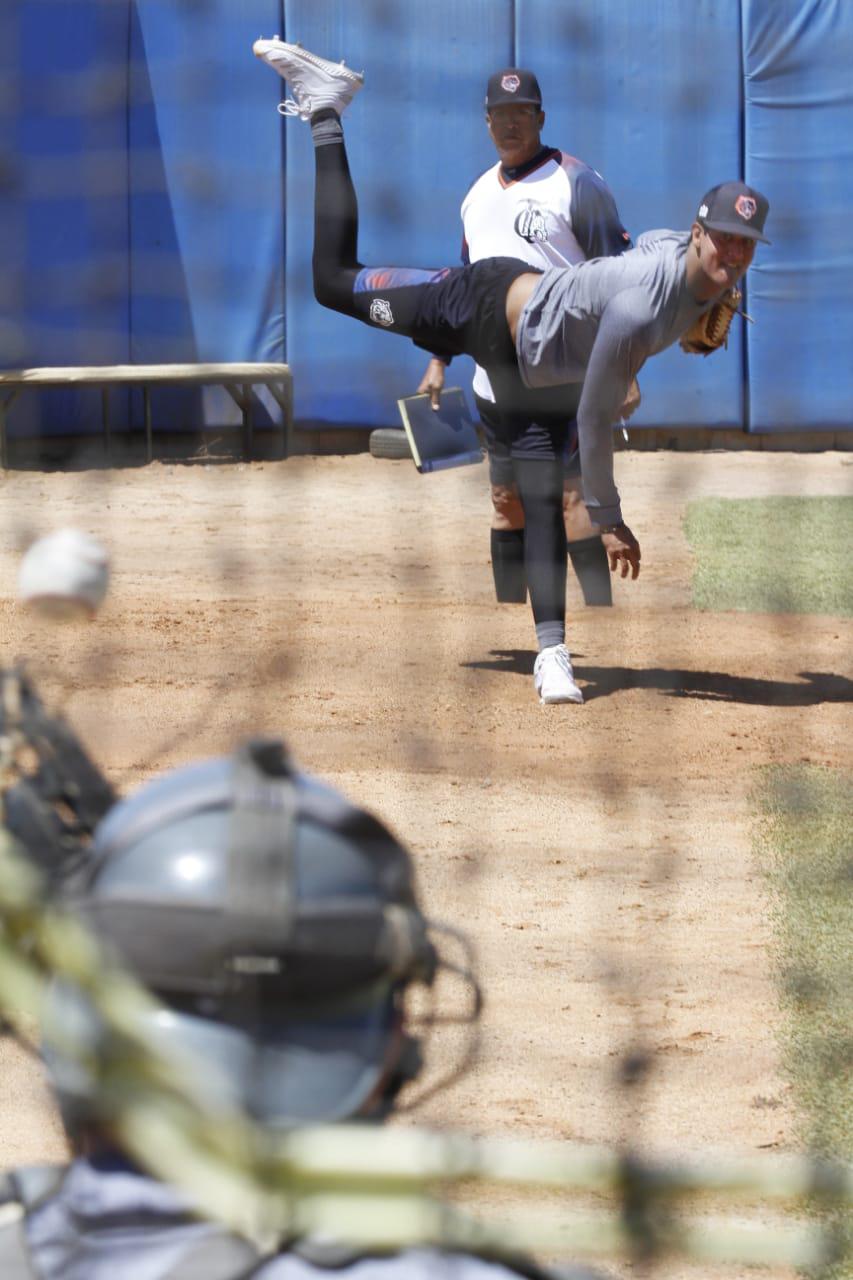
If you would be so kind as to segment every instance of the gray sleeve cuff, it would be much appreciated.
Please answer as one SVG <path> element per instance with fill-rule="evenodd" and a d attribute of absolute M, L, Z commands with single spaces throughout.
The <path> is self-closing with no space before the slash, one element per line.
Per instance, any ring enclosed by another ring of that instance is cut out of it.
<path fill-rule="evenodd" d="M 596 524 L 603 525 L 609 525 L 623 523 L 620 503 L 614 506 L 597 506 L 593 504 L 587 503 L 587 510 L 591 521 Z"/>

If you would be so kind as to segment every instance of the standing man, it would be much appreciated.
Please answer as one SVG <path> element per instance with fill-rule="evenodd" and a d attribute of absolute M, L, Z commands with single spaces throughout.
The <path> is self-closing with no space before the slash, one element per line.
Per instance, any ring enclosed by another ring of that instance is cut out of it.
<path fill-rule="evenodd" d="M 314 291 L 321 305 L 413 341 L 424 350 L 447 357 L 467 353 L 487 370 L 499 406 L 498 431 L 512 458 L 526 519 L 525 554 L 539 653 L 534 668 L 534 684 L 543 702 L 582 702 L 565 642 L 565 533 L 562 515 L 562 461 L 567 440 L 565 423 L 553 418 L 531 424 L 506 411 L 526 389 L 557 389 L 583 383 L 577 416 L 585 505 L 600 528 L 612 570 L 636 579 L 640 569 L 640 544 L 624 520 L 613 468 L 613 431 L 637 374 L 648 359 L 680 341 L 687 350 L 708 352 L 722 345 L 740 296 L 735 287 L 749 267 L 770 206 L 764 194 L 735 179 L 712 187 L 701 200 L 688 230 L 658 230 L 641 235 L 637 247 L 621 255 L 541 270 L 515 258 L 497 257 L 457 268 L 365 267 L 358 259 L 358 204 L 347 158 L 341 115 L 363 84 L 363 76 L 275 37 L 256 41 L 253 52 L 290 83 L 294 96 L 283 110 L 310 123 L 315 154 Z"/>
<path fill-rule="evenodd" d="M 485 103 L 487 129 L 500 159 L 471 186 L 460 208 L 463 227 L 462 262 L 469 263 L 492 257 L 512 256 L 540 268 L 572 265 L 593 257 L 617 255 L 631 247 L 630 236 L 621 223 L 611 191 L 597 172 L 573 156 L 542 144 L 541 133 L 545 120 L 539 83 L 533 71 L 512 67 L 493 73 L 488 82 Z M 563 486 L 563 508 L 568 552 L 587 605 L 611 605 L 612 599 L 608 561 L 597 527 L 593 525 L 583 504 L 579 457 L 574 420 L 582 386 L 576 383 L 568 393 L 524 391 L 511 412 L 532 425 L 550 414 L 567 423 L 570 431 Z M 524 512 L 509 450 L 496 433 L 501 410 L 485 369 L 477 367 L 472 388 L 487 442 L 492 501 L 491 556 L 497 601 L 524 603 L 528 597 L 524 559 Z M 444 385 L 446 361 L 437 355 L 432 357 L 417 391 L 429 393 L 436 409 Z"/>

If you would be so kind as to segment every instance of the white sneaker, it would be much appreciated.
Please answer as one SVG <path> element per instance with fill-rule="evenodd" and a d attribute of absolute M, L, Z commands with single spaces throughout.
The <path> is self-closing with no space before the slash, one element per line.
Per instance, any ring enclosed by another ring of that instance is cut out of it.
<path fill-rule="evenodd" d="M 569 653 L 565 643 L 545 648 L 537 656 L 534 667 L 534 679 L 535 687 L 543 704 L 550 704 L 570 702 L 575 703 L 583 703 L 583 694 L 575 682 Z"/>
<path fill-rule="evenodd" d="M 340 115 L 363 85 L 363 76 L 347 68 L 343 62 L 334 63 L 309 52 L 298 45 L 283 42 L 277 36 L 270 39 L 258 39 L 253 46 L 254 55 L 271 66 L 291 87 L 294 97 L 279 104 L 278 110 L 282 115 L 297 116 L 307 122 L 312 113 L 324 108 L 332 108 Z"/>

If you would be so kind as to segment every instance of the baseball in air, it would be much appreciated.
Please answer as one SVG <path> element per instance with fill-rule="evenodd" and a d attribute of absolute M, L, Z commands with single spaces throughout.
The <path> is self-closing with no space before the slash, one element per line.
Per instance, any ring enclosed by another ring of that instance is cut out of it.
<path fill-rule="evenodd" d="M 22 603 L 43 616 L 60 620 L 73 620 L 93 616 L 105 597 L 109 580 L 109 556 L 103 545 L 93 536 L 73 528 L 63 528 L 40 538 L 31 545 L 21 561 L 18 580 L 19 597 Z"/>

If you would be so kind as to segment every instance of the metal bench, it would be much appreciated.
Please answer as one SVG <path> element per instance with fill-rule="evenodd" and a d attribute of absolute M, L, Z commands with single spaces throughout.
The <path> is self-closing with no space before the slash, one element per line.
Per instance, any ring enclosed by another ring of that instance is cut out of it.
<path fill-rule="evenodd" d="M 282 436 L 284 456 L 288 456 L 293 417 L 292 375 L 288 365 L 273 363 L 205 363 L 194 364 L 119 365 L 96 367 L 47 367 L 0 371 L 0 467 L 7 468 L 7 413 L 13 402 L 25 388 L 63 387 L 88 385 L 101 387 L 102 419 L 105 451 L 110 452 L 109 388 L 115 384 L 142 387 L 147 460 L 151 462 L 153 455 L 150 390 L 152 385 L 216 385 L 224 388 L 242 411 L 243 449 L 245 457 L 251 457 L 253 445 L 253 387 L 265 386 L 282 409 Z"/>

